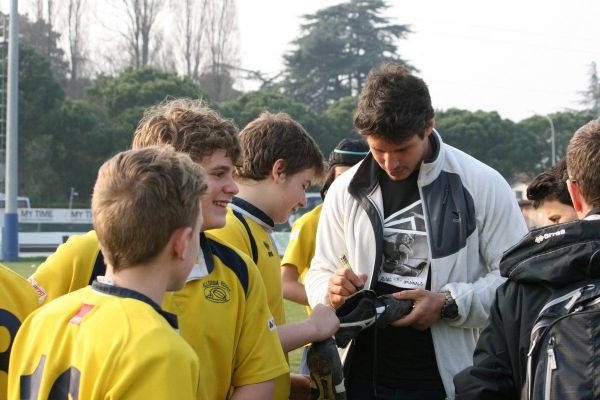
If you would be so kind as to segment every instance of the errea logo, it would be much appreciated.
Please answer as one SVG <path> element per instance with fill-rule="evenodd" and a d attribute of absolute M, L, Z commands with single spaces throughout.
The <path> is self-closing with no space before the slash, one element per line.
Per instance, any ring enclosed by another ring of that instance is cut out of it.
<path fill-rule="evenodd" d="M 561 229 L 561 230 L 553 232 L 546 233 L 542 235 L 537 236 L 534 240 L 536 244 L 542 243 L 543 241 L 553 237 L 564 235 L 566 233 L 565 229 Z"/>

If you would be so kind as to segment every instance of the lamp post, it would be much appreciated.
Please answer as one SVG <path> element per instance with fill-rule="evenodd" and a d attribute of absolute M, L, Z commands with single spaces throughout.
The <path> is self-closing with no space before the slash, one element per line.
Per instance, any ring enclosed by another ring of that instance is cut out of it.
<path fill-rule="evenodd" d="M 2 235 L 2 261 L 17 261 L 19 256 L 17 199 L 18 195 L 18 124 L 18 55 L 18 0 L 12 0 L 10 4 L 8 59 L 7 102 L 6 114 L 7 118 L 6 133 L 6 159 L 5 182 L 5 206 L 4 223 Z"/>
<path fill-rule="evenodd" d="M 78 196 L 78 192 L 76 192 L 74 187 L 72 187 L 70 188 L 69 205 L 69 209 L 73 208 L 72 207 L 73 199 L 75 196 Z"/>
<path fill-rule="evenodd" d="M 551 131 L 551 165 L 554 166 L 556 162 L 555 138 L 555 131 L 552 119 L 547 115 L 544 115 L 545 119 L 546 118 L 550 125 Z"/>

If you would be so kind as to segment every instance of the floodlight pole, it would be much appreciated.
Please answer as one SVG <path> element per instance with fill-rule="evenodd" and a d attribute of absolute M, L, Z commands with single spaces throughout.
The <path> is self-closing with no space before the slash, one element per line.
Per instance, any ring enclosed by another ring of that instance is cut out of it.
<path fill-rule="evenodd" d="M 2 236 L 2 261 L 17 261 L 19 256 L 17 199 L 18 193 L 18 81 L 19 68 L 18 29 L 18 0 L 11 0 L 9 31 L 8 58 L 7 109 L 7 122 L 5 186 L 5 205 L 4 222 Z"/>
<path fill-rule="evenodd" d="M 552 120 L 548 115 L 544 115 L 544 116 L 548 121 L 550 125 L 551 131 L 551 165 L 554 166 L 556 162 L 555 138 L 555 132 L 554 125 Z"/>

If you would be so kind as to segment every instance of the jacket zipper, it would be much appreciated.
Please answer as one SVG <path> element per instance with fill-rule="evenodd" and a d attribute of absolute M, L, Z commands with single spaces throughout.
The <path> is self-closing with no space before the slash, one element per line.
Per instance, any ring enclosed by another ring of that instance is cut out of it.
<path fill-rule="evenodd" d="M 547 355 L 546 373 L 545 380 L 544 399 L 549 400 L 551 396 L 550 395 L 552 380 L 553 372 L 557 367 L 556 359 L 554 351 L 554 347 L 555 341 L 554 337 L 551 337 L 548 342 Z"/>

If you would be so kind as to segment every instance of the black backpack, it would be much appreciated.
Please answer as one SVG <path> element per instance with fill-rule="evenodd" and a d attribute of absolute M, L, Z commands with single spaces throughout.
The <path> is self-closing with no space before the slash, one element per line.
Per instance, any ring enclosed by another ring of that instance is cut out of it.
<path fill-rule="evenodd" d="M 600 399 L 600 280 L 590 280 L 565 287 L 554 294 L 541 310 L 532 329 L 530 346 L 527 359 L 527 374 L 522 399 L 537 400 L 546 399 L 567 400 Z"/>

